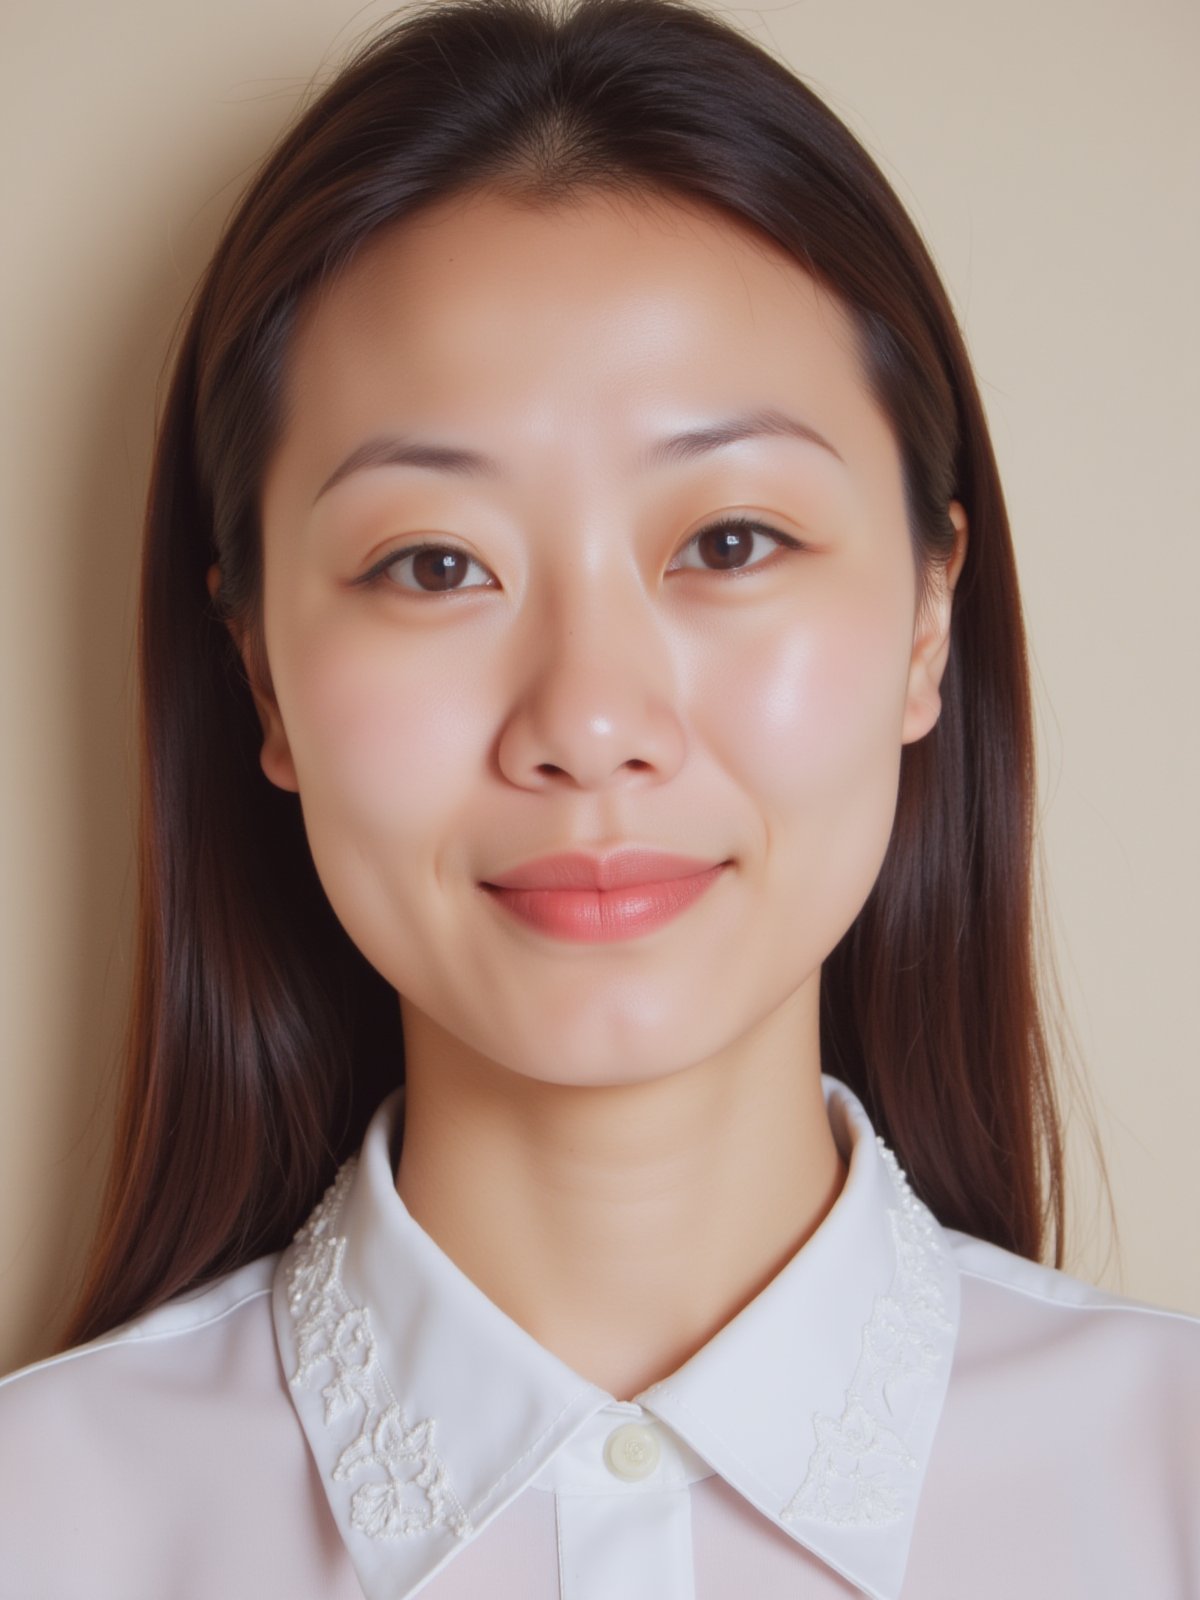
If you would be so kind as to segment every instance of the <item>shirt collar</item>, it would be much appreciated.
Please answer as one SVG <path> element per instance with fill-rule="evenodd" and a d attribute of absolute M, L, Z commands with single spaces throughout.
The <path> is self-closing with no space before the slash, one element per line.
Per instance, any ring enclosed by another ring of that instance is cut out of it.
<path fill-rule="evenodd" d="M 764 1289 L 676 1371 L 625 1403 L 583 1378 L 516 1324 L 465 1275 L 410 1215 L 395 1188 L 390 1145 L 403 1109 L 403 1088 L 380 1104 L 357 1156 L 348 1161 L 278 1264 L 272 1297 L 275 1330 L 292 1400 L 320 1472 L 335 1520 L 367 1600 L 400 1600 L 432 1578 L 501 1509 L 545 1470 L 550 1478 L 571 1460 L 569 1445 L 603 1411 L 616 1418 L 648 1413 L 679 1435 L 688 1480 L 714 1469 L 761 1513 L 875 1600 L 899 1600 L 923 1480 L 949 1379 L 958 1324 L 959 1278 L 942 1228 L 919 1200 L 850 1088 L 827 1075 L 821 1079 L 832 1132 L 849 1169 L 846 1183 L 820 1226 Z"/>

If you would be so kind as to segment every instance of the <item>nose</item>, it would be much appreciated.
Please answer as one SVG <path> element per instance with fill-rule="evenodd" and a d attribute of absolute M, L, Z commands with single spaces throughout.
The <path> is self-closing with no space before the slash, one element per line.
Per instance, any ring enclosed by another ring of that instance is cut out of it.
<path fill-rule="evenodd" d="M 672 777 L 684 759 L 685 737 L 677 703 L 676 668 L 656 605 L 628 574 L 601 585 L 594 572 L 571 583 L 569 595 L 560 587 L 529 624 L 522 640 L 519 688 L 500 735 L 497 756 L 503 776 L 518 786 L 537 789 L 555 785 L 592 789 L 654 785 Z"/>

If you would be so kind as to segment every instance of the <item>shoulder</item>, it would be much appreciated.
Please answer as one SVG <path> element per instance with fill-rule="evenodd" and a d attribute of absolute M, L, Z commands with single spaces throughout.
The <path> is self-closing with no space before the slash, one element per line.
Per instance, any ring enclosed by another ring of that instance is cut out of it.
<path fill-rule="evenodd" d="M 1105 1290 L 1073 1275 L 953 1230 L 944 1230 L 959 1272 L 961 1291 L 960 1349 L 955 1363 L 964 1384 L 975 1378 L 987 1383 L 993 1394 L 1036 1398 L 1039 1416 L 1050 1425 L 1056 1416 L 1078 1440 L 1094 1426 L 1128 1425 L 1127 1438 L 1157 1439 L 1162 1451 L 1187 1434 L 1196 1482 L 1200 1488 L 1200 1317 Z"/>
<path fill-rule="evenodd" d="M 1180 1349 L 1200 1355 L 1200 1317 L 1107 1290 L 1058 1268 L 1034 1261 L 994 1244 L 951 1229 L 943 1229 L 967 1297 L 1005 1303 L 1016 1319 L 1023 1314 L 1030 1322 L 1052 1323 L 1074 1329 L 1083 1337 L 1091 1330 L 1100 1336 L 1115 1329 L 1128 1338 L 1177 1342 Z"/>
<path fill-rule="evenodd" d="M 0 1597 L 89 1594 L 94 1597 L 149 1595 L 178 1558 L 192 1526 L 214 1514 L 220 1521 L 250 1482 L 288 1481 L 304 1464 L 276 1350 L 270 1296 L 277 1256 L 263 1257 L 87 1343 L 12 1373 L 0 1385 Z"/>
<path fill-rule="evenodd" d="M 25 1421 L 51 1427 L 100 1419 L 105 1411 L 124 1411 L 155 1378 L 170 1372 L 175 1382 L 193 1375 L 216 1354 L 224 1368 L 231 1350 L 254 1338 L 254 1331 L 270 1331 L 269 1299 L 277 1256 L 265 1256 L 196 1290 L 179 1296 L 82 1345 L 22 1368 L 0 1379 L 0 1436 L 7 1444 Z"/>
<path fill-rule="evenodd" d="M 958 1270 L 959 1318 L 953 1357 L 922 1493 L 923 1519 L 915 1538 L 911 1581 L 920 1592 L 951 1593 L 948 1566 L 961 1560 L 964 1574 L 986 1552 L 988 1594 L 1193 1595 L 1200 1566 L 1200 1528 L 1193 1510 L 1200 1499 L 1200 1318 L 1117 1294 L 952 1229 L 941 1230 Z"/>

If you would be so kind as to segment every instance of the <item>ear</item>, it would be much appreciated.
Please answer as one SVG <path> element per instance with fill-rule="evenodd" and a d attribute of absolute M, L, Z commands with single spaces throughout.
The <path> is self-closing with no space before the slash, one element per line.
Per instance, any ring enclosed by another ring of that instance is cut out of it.
<path fill-rule="evenodd" d="M 298 792 L 299 786 L 286 734 L 265 661 L 250 645 L 243 631 L 232 621 L 226 622 L 243 663 L 250 686 L 263 734 L 263 742 L 260 752 L 260 764 L 267 778 L 281 789 Z M 220 568 L 215 564 L 208 569 L 206 581 L 210 598 L 215 604 L 220 586 Z"/>
<path fill-rule="evenodd" d="M 908 682 L 902 731 L 902 743 L 914 742 L 929 732 L 936 723 L 941 707 L 940 685 L 949 654 L 953 593 L 965 559 L 969 532 L 966 512 L 959 501 L 949 503 L 948 513 L 955 530 L 954 548 L 947 563 L 934 569 L 930 576 L 931 591 L 926 601 L 918 610 Z"/>

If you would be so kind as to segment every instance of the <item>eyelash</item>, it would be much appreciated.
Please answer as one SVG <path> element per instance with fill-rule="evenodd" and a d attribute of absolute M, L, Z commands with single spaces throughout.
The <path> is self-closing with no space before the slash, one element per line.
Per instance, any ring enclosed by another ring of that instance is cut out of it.
<path fill-rule="evenodd" d="M 720 519 L 697 531 L 682 549 L 688 549 L 706 535 L 726 530 L 752 534 L 761 534 L 775 541 L 777 545 L 797 550 L 806 548 L 800 541 L 768 525 L 746 517 L 729 517 Z M 462 555 L 470 561 L 476 560 L 452 543 L 426 541 L 389 553 L 353 582 L 354 586 L 369 588 L 382 587 L 388 570 L 403 560 L 428 550 L 446 550 Z M 403 593 L 432 599 L 485 589 L 489 585 L 475 585 L 440 591 L 388 584 Z M 750 565 L 728 569 L 692 567 L 682 570 L 705 571 L 716 577 L 737 578 L 771 564 L 769 559 Z"/>

